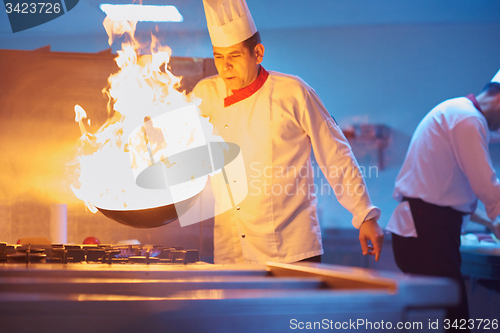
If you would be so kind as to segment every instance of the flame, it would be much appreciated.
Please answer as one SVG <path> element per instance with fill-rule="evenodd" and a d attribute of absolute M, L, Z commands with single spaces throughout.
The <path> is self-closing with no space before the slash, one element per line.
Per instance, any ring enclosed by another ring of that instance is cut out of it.
<path fill-rule="evenodd" d="M 167 46 L 162 46 L 156 37 L 151 34 L 150 53 L 141 54 L 142 45 L 134 38 L 136 22 L 117 22 L 106 17 L 103 23 L 108 36 L 110 45 L 119 37 L 123 37 L 124 41 L 115 60 L 120 70 L 108 78 L 109 86 L 102 91 L 108 98 L 108 117 L 105 123 L 94 133 L 89 132 L 84 124 L 87 114 L 81 106 L 75 104 L 75 120 L 78 124 L 82 134 L 78 142 L 76 158 L 73 163 L 76 167 L 72 188 L 74 194 L 93 212 L 97 211 L 96 206 L 117 208 L 136 209 L 152 207 L 164 204 L 164 199 L 156 192 L 150 193 L 138 187 L 135 182 L 134 172 L 161 160 L 169 168 L 168 155 L 201 140 L 207 137 L 220 142 L 220 137 L 211 136 L 213 127 L 206 118 L 201 117 L 198 109 L 199 101 L 178 91 L 181 78 L 175 76 L 167 69 L 172 50 Z M 204 133 L 197 133 L 196 126 L 186 123 L 182 135 L 174 135 L 157 126 L 154 119 L 171 111 L 182 109 L 188 106 L 195 107 Z"/>

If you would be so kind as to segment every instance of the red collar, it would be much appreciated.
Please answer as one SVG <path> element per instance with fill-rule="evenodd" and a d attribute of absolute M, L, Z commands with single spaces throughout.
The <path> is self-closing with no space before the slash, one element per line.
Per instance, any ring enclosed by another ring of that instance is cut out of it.
<path fill-rule="evenodd" d="M 261 65 L 260 68 L 260 72 L 258 76 L 251 84 L 246 87 L 242 88 L 243 89 L 232 90 L 233 95 L 229 96 L 224 99 L 224 107 L 230 106 L 251 96 L 261 88 L 264 84 L 268 78 L 269 74 Z"/>
<path fill-rule="evenodd" d="M 480 106 L 476 99 L 474 94 L 470 94 L 465 97 L 467 98 L 472 102 L 476 109 L 482 113 L 481 107 Z"/>

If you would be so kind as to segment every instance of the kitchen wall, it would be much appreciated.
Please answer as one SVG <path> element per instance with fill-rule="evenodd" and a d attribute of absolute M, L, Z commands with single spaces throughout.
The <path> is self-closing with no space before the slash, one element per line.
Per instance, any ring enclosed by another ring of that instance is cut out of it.
<path fill-rule="evenodd" d="M 470 93 L 478 93 L 500 67 L 500 22 L 462 23 L 448 23 L 356 25 L 349 26 L 262 30 L 261 33 L 266 50 L 264 65 L 268 70 L 275 70 L 300 76 L 316 90 L 330 112 L 342 127 L 361 123 L 384 124 L 392 130 L 389 144 L 384 152 L 385 168 L 377 167 L 378 157 L 370 143 L 357 145 L 353 147 L 360 164 L 370 173 L 366 173 L 368 186 L 374 203 L 382 208 L 381 226 L 385 225 L 396 203 L 391 197 L 394 181 L 403 159 L 411 135 L 421 118 L 436 104 L 445 99 Z M 107 48 L 104 31 L 99 35 L 51 36 L 44 38 L 26 36 L 22 42 L 7 38 L 0 38 L 0 48 L 32 49 L 50 44 L 53 51 L 84 52 L 98 52 Z M 106 229 L 102 242 L 112 242 L 138 235 L 147 241 L 153 239 L 158 231 L 131 230 L 89 214 L 78 218 L 88 218 L 88 229 L 82 221 L 76 229 L 69 228 L 71 236 L 68 241 L 79 242 L 83 236 L 99 233 L 101 229 Z M 186 56 L 207 57 L 212 54 L 208 34 L 204 31 L 160 34 L 160 38 L 171 46 L 174 56 Z M 340 207 L 332 195 L 323 195 L 319 200 L 322 228 L 350 228 L 350 214 Z M 25 221 L 35 221 L 45 214 L 46 209 L 22 208 L 22 204 L 18 204 L 15 212 L 5 204 L 0 207 L 0 222 L 5 226 L 6 216 L 16 216 L 22 212 Z M 9 229 L 0 231 L 0 240 L 12 242 L 34 229 L 11 222 Z M 492 145 L 492 156 L 496 166 L 500 165 L 500 152 L 497 145 Z M 4 168 L 3 173 L 8 177 L 25 177 L 22 172 L 14 173 Z M 4 145 L 11 145 L 11 138 L 4 135 L 1 139 Z M 1 183 L 0 190 L 8 196 L 9 190 L 6 184 Z M 9 87 L 9 82 L 1 81 L 3 94 Z M 171 233 L 166 229 L 159 234 L 166 235 Z M 193 238 L 199 230 L 192 230 Z M 11 112 L 1 108 L 2 113 Z M 5 153 L 5 147 L 0 153 Z"/>

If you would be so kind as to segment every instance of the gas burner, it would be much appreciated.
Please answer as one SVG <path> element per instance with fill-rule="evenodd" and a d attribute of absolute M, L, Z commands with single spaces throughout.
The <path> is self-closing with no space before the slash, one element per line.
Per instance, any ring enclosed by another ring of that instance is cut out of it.
<path fill-rule="evenodd" d="M 42 263 L 47 256 L 46 254 L 42 253 L 33 253 L 28 252 L 24 253 L 18 253 L 8 254 L 7 256 L 7 260 L 8 262 L 17 263 Z"/>
<path fill-rule="evenodd" d="M 17 263 L 44 263 L 47 256 L 45 253 L 45 249 L 37 247 L 33 247 L 29 245 L 25 246 L 19 246 L 9 245 L 5 243 L 0 243 L 0 262 Z"/>
<path fill-rule="evenodd" d="M 34 246 L 28 245 L 9 245 L 6 243 L 0 243 L 0 262 L 17 263 L 80 263 L 84 262 L 91 263 L 122 264 L 185 264 L 194 263 L 199 261 L 199 255 L 198 250 L 189 249 L 185 250 L 181 247 L 166 247 L 158 245 L 130 245 L 126 246 L 122 245 L 90 245 L 58 244 Z"/>

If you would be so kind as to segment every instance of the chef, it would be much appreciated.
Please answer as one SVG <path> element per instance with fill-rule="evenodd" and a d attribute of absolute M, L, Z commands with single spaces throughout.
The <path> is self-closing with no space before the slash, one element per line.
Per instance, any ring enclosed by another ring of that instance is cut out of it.
<path fill-rule="evenodd" d="M 313 178 L 319 169 L 323 172 L 341 204 L 353 214 L 352 224 L 359 229 L 359 239 L 363 254 L 374 255 L 378 261 L 382 247 L 383 233 L 377 222 L 381 211 L 372 204 L 363 178 L 346 138 L 313 89 L 298 77 L 267 70 L 261 65 L 265 50 L 245 0 L 203 0 L 218 75 L 204 79 L 194 88 L 194 94 L 201 99 L 200 109 L 203 116 L 209 117 L 216 133 L 226 141 L 239 145 L 247 174 L 248 194 L 244 200 L 232 209 L 215 217 L 214 238 L 214 263 L 263 263 L 267 261 L 294 262 L 305 260 L 319 262 L 323 253 L 320 228 L 316 209 L 318 188 L 314 186 Z M 319 167 L 313 168 L 311 162 L 311 146 Z M 226 179 L 230 184 L 233 179 Z"/>
<path fill-rule="evenodd" d="M 417 274 L 447 277 L 455 279 L 461 286 L 462 300 L 459 306 L 448 311 L 448 317 L 452 325 L 456 320 L 459 326 L 469 318 L 465 285 L 460 272 L 461 258 L 459 249 L 461 229 L 464 215 L 474 213 L 479 199 L 485 204 L 486 214 L 477 211 L 470 219 L 487 226 L 500 237 L 500 224 L 496 219 L 500 213 L 500 182 L 492 166 L 488 149 L 489 131 L 497 131 L 500 127 L 500 71 L 478 96 L 470 95 L 447 100 L 434 107 L 422 120 L 414 133 L 404 162 L 396 181 L 394 198 L 400 202 L 390 219 L 386 229 L 392 233 L 394 254 L 397 265 L 403 272 Z"/>

